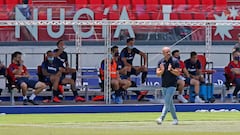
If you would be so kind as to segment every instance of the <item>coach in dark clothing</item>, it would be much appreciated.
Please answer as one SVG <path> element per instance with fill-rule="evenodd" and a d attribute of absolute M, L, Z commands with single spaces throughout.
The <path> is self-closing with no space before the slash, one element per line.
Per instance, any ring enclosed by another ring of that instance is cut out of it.
<path fill-rule="evenodd" d="M 178 119 L 175 111 L 175 107 L 173 104 L 173 97 L 176 90 L 177 80 L 177 76 L 181 75 L 180 74 L 179 65 L 179 61 L 175 58 L 171 56 L 171 52 L 169 47 L 164 47 L 162 50 L 162 51 L 164 58 L 163 58 L 158 62 L 158 66 L 156 70 L 157 77 L 158 76 L 162 76 L 162 82 L 164 101 L 164 107 L 163 107 L 161 116 L 156 120 L 158 124 L 161 124 L 165 117 L 168 111 L 170 111 L 173 118 L 173 125 L 177 125 L 178 123 Z"/>

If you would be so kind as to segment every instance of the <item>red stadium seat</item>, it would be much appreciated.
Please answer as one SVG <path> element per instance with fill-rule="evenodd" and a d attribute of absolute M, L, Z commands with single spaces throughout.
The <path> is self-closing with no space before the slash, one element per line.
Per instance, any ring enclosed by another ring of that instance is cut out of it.
<path fill-rule="evenodd" d="M 4 0 L 0 0 L 0 5 L 6 4 L 5 3 L 5 1 Z"/>
<path fill-rule="evenodd" d="M 108 15 L 108 20 L 119 20 L 120 18 L 120 12 L 110 12 Z"/>
<path fill-rule="evenodd" d="M 187 4 L 188 3 L 190 5 L 200 5 L 201 4 L 201 0 L 188 0 Z"/>
<path fill-rule="evenodd" d="M 193 18 L 192 19 L 192 14 L 190 13 L 191 14 L 188 13 L 184 14 L 186 13 L 182 13 L 180 14 L 179 15 L 179 19 L 182 20 L 192 20 Z"/>
<path fill-rule="evenodd" d="M 140 20 L 150 20 L 151 19 L 148 13 L 140 13 L 138 14 L 137 15 L 137 19 Z"/>
<path fill-rule="evenodd" d="M 83 8 L 83 7 L 87 7 L 88 5 L 88 0 L 76 0 L 75 2 L 77 10 L 78 9 Z"/>
<path fill-rule="evenodd" d="M 159 10 L 159 5 L 158 0 L 146 0 L 146 11 L 149 12 L 155 12 Z"/>
<path fill-rule="evenodd" d="M 121 5 L 131 5 L 131 4 L 130 0 L 118 0 L 118 4 Z"/>
<path fill-rule="evenodd" d="M 166 5 L 173 4 L 172 1 L 173 0 L 159 0 L 159 4 L 162 5 Z"/>
<path fill-rule="evenodd" d="M 202 5 L 214 5 L 214 1 L 212 0 L 202 0 Z"/>
<path fill-rule="evenodd" d="M 206 18 L 205 14 L 203 13 L 194 13 L 193 15 L 193 19 L 196 20 L 205 20 Z"/>
<path fill-rule="evenodd" d="M 173 0 L 173 4 L 176 5 L 186 5 L 186 0 Z"/>
<path fill-rule="evenodd" d="M 151 15 L 152 20 L 163 20 L 163 13 L 161 12 L 153 12 Z"/>
<path fill-rule="evenodd" d="M 227 5 L 227 0 L 215 0 L 215 4 L 218 5 Z"/>
<path fill-rule="evenodd" d="M 104 5 L 108 7 L 109 6 L 113 6 L 111 5 L 117 4 L 117 0 L 103 0 Z"/>
<path fill-rule="evenodd" d="M 170 16 L 170 20 L 179 20 L 178 14 L 174 13 L 171 13 Z"/>

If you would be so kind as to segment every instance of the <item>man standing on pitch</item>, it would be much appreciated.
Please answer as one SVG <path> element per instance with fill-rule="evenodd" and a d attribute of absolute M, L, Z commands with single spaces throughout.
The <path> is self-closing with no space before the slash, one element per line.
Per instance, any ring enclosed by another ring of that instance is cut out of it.
<path fill-rule="evenodd" d="M 177 59 L 171 56 L 171 52 L 169 47 L 164 47 L 162 50 L 162 51 L 164 58 L 163 58 L 158 62 L 158 66 L 156 70 L 157 77 L 158 76 L 162 76 L 162 82 L 164 101 L 164 107 L 163 107 L 161 116 L 156 120 L 157 122 L 157 124 L 162 124 L 162 122 L 165 118 L 166 115 L 168 111 L 170 111 L 173 118 L 173 125 L 177 125 L 178 123 L 178 119 L 176 114 L 175 107 L 173 103 L 173 97 L 175 93 L 176 89 L 177 81 L 177 76 L 179 76 L 180 75 L 179 62 Z"/>

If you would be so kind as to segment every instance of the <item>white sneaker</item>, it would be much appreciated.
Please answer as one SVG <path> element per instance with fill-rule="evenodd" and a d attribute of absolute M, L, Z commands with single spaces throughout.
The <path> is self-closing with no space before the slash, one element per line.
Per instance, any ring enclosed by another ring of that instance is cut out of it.
<path fill-rule="evenodd" d="M 237 97 L 236 96 L 232 96 L 232 103 L 237 103 Z"/>
<path fill-rule="evenodd" d="M 188 103 L 188 99 L 187 101 L 183 96 L 184 95 L 178 95 L 177 98 L 180 102 L 184 103 Z"/>
<path fill-rule="evenodd" d="M 199 96 L 196 96 L 195 99 L 195 103 L 205 103 L 204 99 L 203 101 Z"/>
<path fill-rule="evenodd" d="M 156 119 L 157 124 L 160 125 L 161 125 L 163 120 L 162 119 L 160 116 L 158 119 Z"/>
<path fill-rule="evenodd" d="M 172 123 L 172 125 L 178 125 L 178 120 L 176 119 L 174 119 Z"/>

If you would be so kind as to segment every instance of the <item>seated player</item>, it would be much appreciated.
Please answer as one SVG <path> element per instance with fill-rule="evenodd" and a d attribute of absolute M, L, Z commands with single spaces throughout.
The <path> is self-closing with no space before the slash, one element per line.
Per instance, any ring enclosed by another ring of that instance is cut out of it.
<path fill-rule="evenodd" d="M 190 53 L 190 58 L 184 61 L 185 65 L 186 68 L 189 73 L 190 77 L 190 78 L 200 81 L 200 83 L 204 83 L 204 78 L 201 71 L 201 64 L 197 57 L 197 53 L 193 51 L 193 52 Z"/>
<path fill-rule="evenodd" d="M 190 77 L 190 76 L 185 66 L 183 61 L 181 61 L 180 56 L 180 52 L 179 50 L 175 50 L 172 52 L 172 56 L 178 59 L 179 61 L 181 73 L 181 76 L 178 77 L 178 81 L 177 82 L 178 86 L 177 88 L 179 92 L 179 94 L 177 98 L 180 102 L 186 103 L 189 101 L 187 100 L 183 97 L 182 92 L 186 83 L 188 85 L 192 85 L 194 86 L 195 96 L 196 94 L 195 99 L 195 103 L 204 103 L 204 102 L 199 96 L 200 82 L 198 80 L 191 78 Z"/>
<path fill-rule="evenodd" d="M 58 58 L 54 57 L 54 53 L 51 51 L 47 51 L 47 60 L 45 60 L 42 64 L 42 69 L 43 75 L 47 77 L 52 84 L 53 88 L 53 102 L 57 102 L 57 103 L 61 102 L 61 101 L 58 96 L 59 95 L 58 88 L 59 84 L 69 84 L 71 85 L 71 89 L 73 93 L 75 101 L 77 102 L 82 101 L 82 102 L 86 100 L 78 95 L 76 88 L 76 85 L 74 80 L 70 78 L 65 78 L 62 74 L 66 71 L 64 67 L 62 67 L 62 63 Z"/>
<path fill-rule="evenodd" d="M 35 97 L 44 89 L 46 88 L 46 85 L 43 83 L 42 82 L 29 79 L 30 76 L 27 69 L 25 65 L 23 65 L 22 54 L 22 53 L 17 51 L 12 54 L 12 63 L 9 65 L 8 70 L 8 74 L 11 78 L 12 81 L 16 83 L 17 87 L 21 88 L 23 97 L 23 105 L 28 105 L 28 102 L 34 105 L 38 105 L 38 102 L 37 104 L 35 100 L 34 102 Z M 32 88 L 36 90 L 34 92 L 29 98 L 28 100 L 27 96 L 27 92 L 28 88 Z"/>
<path fill-rule="evenodd" d="M 63 74 L 71 74 L 71 78 L 75 81 L 76 81 L 76 69 L 71 68 L 69 67 L 68 56 L 67 52 L 64 51 L 64 50 L 66 47 L 66 45 L 65 45 L 63 40 L 59 40 L 57 43 L 57 49 L 54 50 L 55 54 L 55 58 L 56 57 L 60 60 L 62 61 L 63 65 L 64 69 L 65 67 L 65 73 Z"/>

